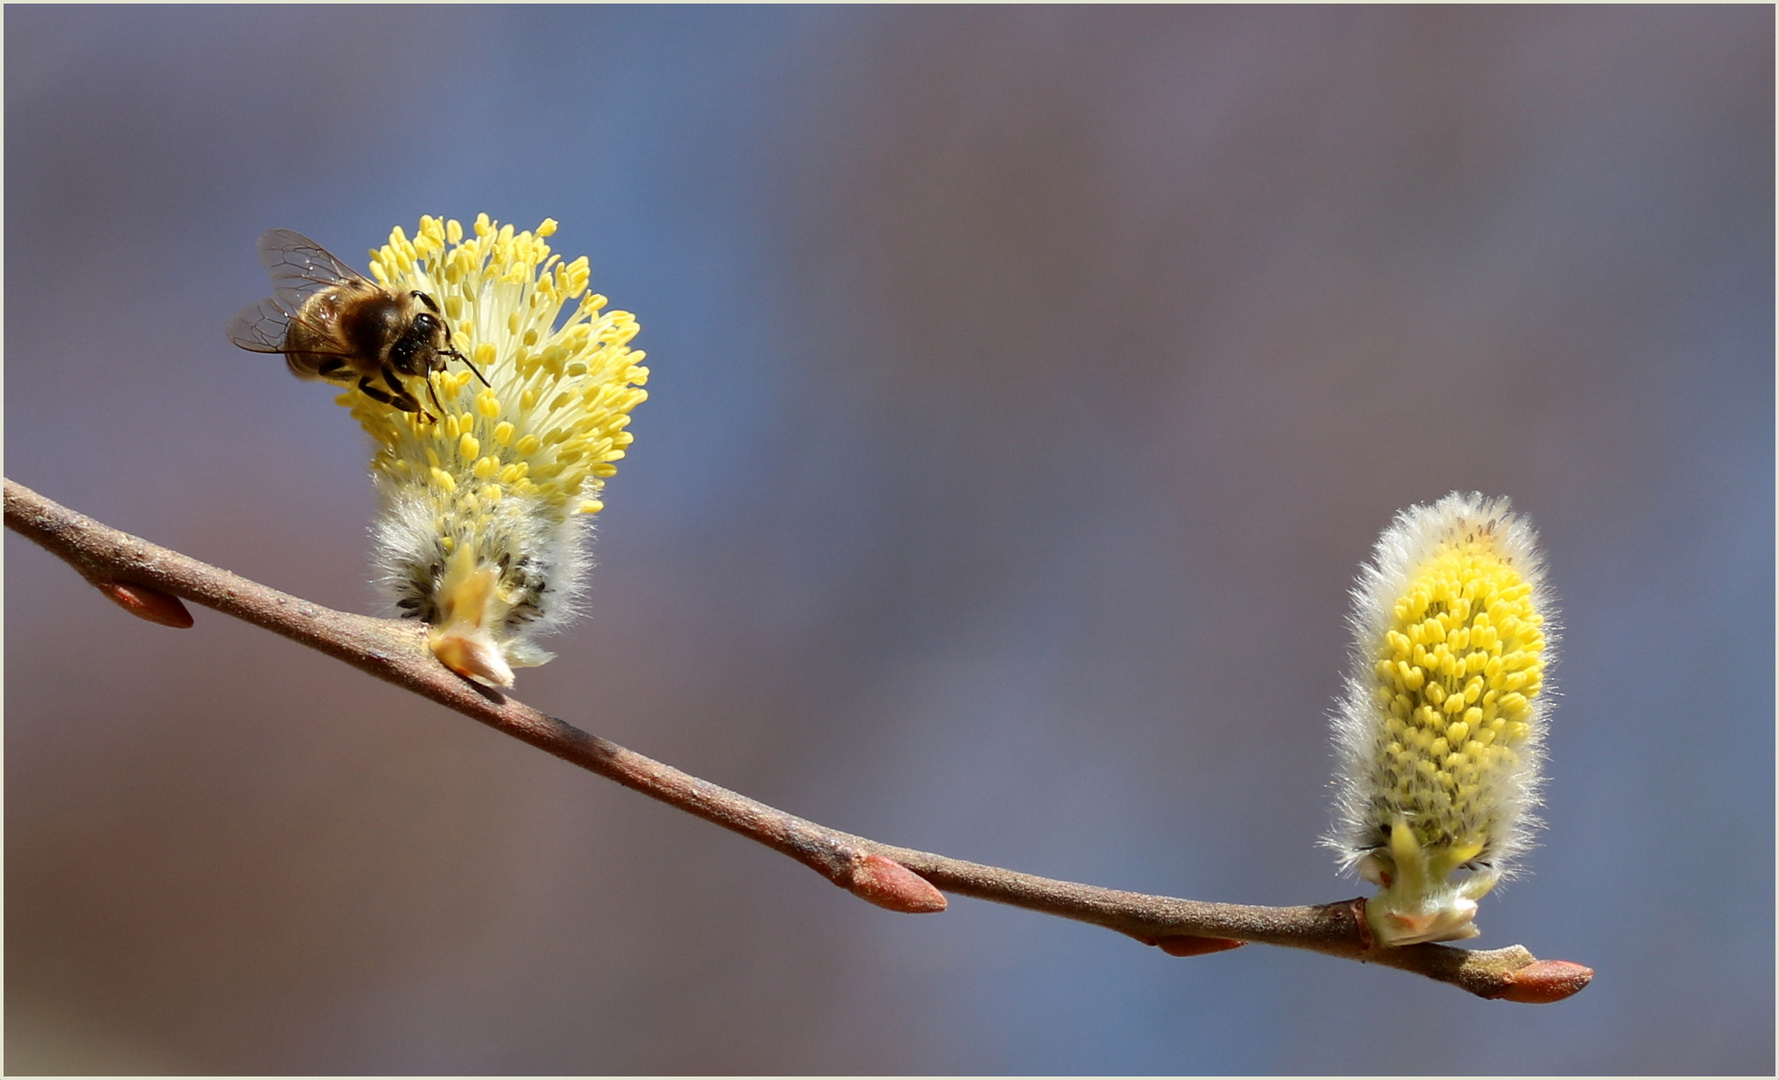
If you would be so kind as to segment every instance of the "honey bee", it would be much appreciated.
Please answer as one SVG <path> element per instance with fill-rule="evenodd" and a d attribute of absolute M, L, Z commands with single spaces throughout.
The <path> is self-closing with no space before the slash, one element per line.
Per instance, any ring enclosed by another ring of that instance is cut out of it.
<path fill-rule="evenodd" d="M 434 297 L 417 289 L 401 294 L 368 280 L 309 239 L 291 230 L 271 230 L 259 237 L 258 254 L 273 283 L 272 295 L 242 308 L 227 325 L 226 334 L 234 344 L 249 351 L 284 354 L 290 371 L 299 378 L 357 387 L 364 395 L 400 410 L 436 419 L 422 407 L 409 386 L 412 379 L 423 379 L 434 406 L 443 412 L 430 376 L 446 369 L 448 359 L 460 360 L 487 386 L 487 380 L 453 344 L 449 327 Z"/>

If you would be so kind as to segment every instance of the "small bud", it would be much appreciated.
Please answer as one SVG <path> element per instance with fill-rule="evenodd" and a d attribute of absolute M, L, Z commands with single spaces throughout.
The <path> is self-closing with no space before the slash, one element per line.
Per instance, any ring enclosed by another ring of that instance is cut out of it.
<path fill-rule="evenodd" d="M 840 883 L 855 895 L 877 906 L 903 913 L 932 913 L 946 910 L 947 902 L 943 894 L 927 880 L 900 863 L 875 853 L 854 857 L 848 880 Z"/>
<path fill-rule="evenodd" d="M 1567 961 L 1548 960 L 1534 962 L 1510 974 L 1510 986 L 1500 997 L 1505 1000 L 1521 1003 L 1538 1004 L 1550 1003 L 1564 999 L 1578 992 L 1589 984 L 1594 974 L 1592 969 Z"/>
<path fill-rule="evenodd" d="M 1178 957 L 1188 957 L 1230 950 L 1242 946 L 1244 942 L 1230 939 L 1189 935 L 1173 935 L 1160 938 L 1153 943 L 1168 955 Z"/>
<path fill-rule="evenodd" d="M 174 628 L 185 629 L 194 626 L 193 618 L 180 599 L 171 595 L 139 584 L 106 580 L 93 582 L 100 592 L 132 614 L 147 621 Z"/>

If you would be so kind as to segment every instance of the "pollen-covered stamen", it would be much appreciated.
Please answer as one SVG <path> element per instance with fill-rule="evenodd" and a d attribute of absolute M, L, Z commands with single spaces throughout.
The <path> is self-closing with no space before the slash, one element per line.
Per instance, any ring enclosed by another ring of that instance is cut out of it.
<path fill-rule="evenodd" d="M 1435 872 L 1441 875 L 1481 855 L 1488 847 L 1492 825 L 1481 787 L 1513 767 L 1531 729 L 1526 717 L 1543 684 L 1544 621 L 1531 604 L 1531 590 L 1508 559 L 1494 549 L 1486 532 L 1447 539 L 1415 575 L 1405 596 L 1392 607 L 1392 625 L 1384 633 L 1375 666 L 1377 703 L 1384 708 L 1388 759 L 1382 763 L 1389 787 L 1384 799 L 1393 811 L 1415 810 L 1406 819 L 1420 843 L 1436 846 Z"/>

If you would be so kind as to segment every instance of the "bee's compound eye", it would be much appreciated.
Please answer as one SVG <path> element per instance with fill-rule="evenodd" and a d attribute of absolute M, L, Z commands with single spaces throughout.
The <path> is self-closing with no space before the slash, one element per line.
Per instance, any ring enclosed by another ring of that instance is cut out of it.
<path fill-rule="evenodd" d="M 433 314 L 422 313 L 415 316 L 412 324 L 415 329 L 427 334 L 435 333 L 441 326 L 440 322 Z"/>

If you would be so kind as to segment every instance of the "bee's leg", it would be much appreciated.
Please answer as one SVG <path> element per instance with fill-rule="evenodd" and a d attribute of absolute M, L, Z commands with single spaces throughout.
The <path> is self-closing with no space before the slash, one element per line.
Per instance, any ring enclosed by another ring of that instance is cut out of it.
<path fill-rule="evenodd" d="M 371 384 L 370 377 L 366 376 L 359 380 L 357 388 L 368 397 L 386 404 L 398 407 L 396 400 L 386 391 Z"/>
<path fill-rule="evenodd" d="M 381 373 L 385 382 L 391 389 L 393 398 L 392 403 L 401 410 L 422 415 L 436 423 L 438 419 L 423 409 L 418 401 L 406 388 L 396 373 L 386 366 Z M 444 410 L 434 393 L 433 399 L 442 414 Z M 429 392 L 431 387 L 428 381 Z"/>
<path fill-rule="evenodd" d="M 394 403 L 396 407 L 404 411 L 418 414 L 433 422 L 437 423 L 437 418 L 422 408 L 418 400 L 405 391 L 396 396 Z"/>
<path fill-rule="evenodd" d="M 402 411 L 423 415 L 436 422 L 436 418 L 425 412 L 413 396 L 397 385 L 392 393 L 372 384 L 369 375 L 359 380 L 358 389 L 367 396 Z"/>
<path fill-rule="evenodd" d="M 436 408 L 438 408 L 441 414 L 445 411 L 436 393 L 432 377 L 430 373 L 425 380 L 429 395 Z"/>

